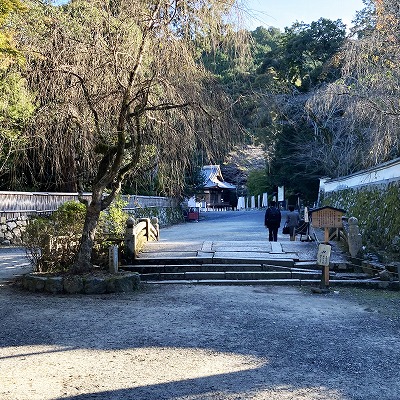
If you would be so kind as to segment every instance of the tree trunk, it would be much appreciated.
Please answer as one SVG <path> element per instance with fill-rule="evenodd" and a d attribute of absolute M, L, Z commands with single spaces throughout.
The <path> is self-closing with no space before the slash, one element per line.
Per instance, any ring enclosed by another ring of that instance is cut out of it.
<path fill-rule="evenodd" d="M 97 196 L 93 193 L 92 197 L 92 201 L 87 205 L 86 216 L 81 239 L 79 250 L 76 257 L 75 261 L 71 268 L 71 272 L 76 274 L 89 272 L 92 268 L 92 264 L 91 259 L 97 225 L 99 220 L 101 209 L 101 197 Z"/>

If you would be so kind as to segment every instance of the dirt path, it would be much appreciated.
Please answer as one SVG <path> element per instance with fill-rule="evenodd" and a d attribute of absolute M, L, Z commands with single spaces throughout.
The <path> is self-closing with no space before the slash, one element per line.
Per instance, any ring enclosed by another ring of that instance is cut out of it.
<path fill-rule="evenodd" d="M 326 295 L 313 295 L 306 289 L 276 287 L 147 286 L 140 292 L 128 295 L 74 296 L 52 296 L 26 293 L 4 284 L 0 288 L 0 400 L 98 399 L 105 400 L 211 399 L 215 400 L 260 399 L 270 400 L 295 399 L 307 400 L 316 399 L 338 400 L 361 399 L 397 400 L 400 393 L 399 366 L 400 353 L 399 330 L 400 294 L 346 289 Z"/>

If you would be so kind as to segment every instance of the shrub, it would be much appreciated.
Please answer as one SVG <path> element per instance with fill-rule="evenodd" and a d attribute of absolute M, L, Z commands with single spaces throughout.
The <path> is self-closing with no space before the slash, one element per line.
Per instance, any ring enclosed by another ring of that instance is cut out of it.
<path fill-rule="evenodd" d="M 84 204 L 76 201 L 71 201 L 63 204 L 49 217 L 35 217 L 30 220 L 23 238 L 23 242 L 27 250 L 27 254 L 34 266 L 36 272 L 62 273 L 68 271 L 73 262 L 77 252 L 85 218 L 86 208 Z M 111 244 L 119 244 L 119 250 L 123 250 L 123 242 L 127 219 L 130 215 L 122 209 L 128 204 L 119 197 L 112 204 L 107 211 L 101 213 L 92 255 L 92 263 L 104 267 L 108 266 L 108 250 Z M 135 218 L 151 217 L 155 216 L 161 219 L 165 225 L 182 221 L 182 212 L 180 208 L 156 208 L 150 207 L 135 210 L 134 214 Z"/>
<path fill-rule="evenodd" d="M 27 254 L 34 266 L 36 272 L 65 272 L 70 266 L 76 254 L 82 232 L 86 209 L 84 205 L 75 201 L 71 201 L 63 204 L 48 218 L 38 217 L 30 220 L 23 238 L 24 244 L 27 250 Z"/>
<path fill-rule="evenodd" d="M 101 213 L 100 221 L 99 226 L 101 232 L 114 238 L 122 239 L 125 231 L 126 226 L 126 222 L 129 216 L 129 214 L 122 209 L 129 203 L 123 200 L 121 196 L 118 196 L 113 202 L 107 210 Z"/>

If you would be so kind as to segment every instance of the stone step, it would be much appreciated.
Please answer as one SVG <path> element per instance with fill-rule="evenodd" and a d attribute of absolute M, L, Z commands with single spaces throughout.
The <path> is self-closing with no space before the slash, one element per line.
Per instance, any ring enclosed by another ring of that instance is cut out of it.
<path fill-rule="evenodd" d="M 292 286 L 310 285 L 313 284 L 318 286 L 321 280 L 306 280 L 302 281 L 298 279 L 270 279 L 244 280 L 216 279 L 212 279 L 208 280 L 204 280 L 173 280 L 151 281 L 144 281 L 143 284 L 186 284 L 209 285 L 216 285 L 214 286 L 223 285 L 256 285 L 285 286 L 283 285 Z"/>
<path fill-rule="evenodd" d="M 143 284 L 147 284 L 151 285 L 158 284 L 187 284 L 224 286 L 225 285 L 247 285 L 284 286 L 307 286 L 319 288 L 321 281 L 317 280 L 283 279 L 269 279 L 265 280 L 261 279 L 257 280 L 235 280 L 221 279 L 223 280 L 214 279 L 212 280 L 174 280 L 152 281 L 143 282 Z M 400 290 L 400 286 L 399 281 L 387 282 L 389 281 L 370 280 L 357 279 L 353 280 L 330 280 L 330 289 L 344 287 L 368 288 L 371 289 Z"/>
<path fill-rule="evenodd" d="M 317 269 L 318 267 L 317 261 L 315 260 L 310 260 L 306 261 L 295 261 L 294 263 L 294 267 L 298 268 L 311 269 Z"/>
<path fill-rule="evenodd" d="M 188 257 L 183 256 L 181 257 L 166 257 L 138 258 L 135 263 L 137 265 L 182 265 L 217 264 L 221 265 L 232 264 L 259 265 L 270 265 L 286 267 L 293 267 L 296 261 L 293 257 L 289 256 L 279 258 L 267 257 L 242 258 L 234 257 L 224 257 L 224 258 L 212 256 L 197 257 L 187 256 Z"/>
<path fill-rule="evenodd" d="M 228 263 L 220 264 L 208 263 L 202 264 L 151 264 L 129 265 L 121 266 L 120 269 L 143 273 L 156 272 L 215 272 L 238 271 L 271 271 L 276 270 L 280 271 L 285 270 L 290 270 L 290 267 L 280 266 L 265 264 L 242 264 Z"/>
<path fill-rule="evenodd" d="M 141 265 L 129 265 L 121 266 L 120 270 L 136 272 L 143 274 L 156 273 L 175 273 L 198 272 L 250 272 L 275 271 L 308 272 L 312 273 L 319 272 L 321 269 L 314 269 L 292 268 L 289 267 L 265 264 L 237 264 L 228 263 L 224 264 L 179 264 Z"/>
<path fill-rule="evenodd" d="M 226 271 L 214 272 L 210 271 L 204 272 L 164 272 L 142 273 L 140 276 L 142 281 L 179 281 L 199 281 L 222 280 L 229 280 L 227 281 L 240 280 L 246 281 L 253 280 L 293 280 L 321 280 L 321 273 L 317 271 L 310 272 L 306 271 L 289 271 Z M 331 275 L 333 278 L 334 274 Z"/>

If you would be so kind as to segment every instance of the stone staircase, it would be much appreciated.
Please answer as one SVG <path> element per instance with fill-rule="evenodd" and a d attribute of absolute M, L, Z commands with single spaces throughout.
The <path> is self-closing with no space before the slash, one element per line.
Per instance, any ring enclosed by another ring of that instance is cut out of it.
<path fill-rule="evenodd" d="M 268 285 L 292 285 L 319 284 L 321 277 L 321 271 L 317 269 L 296 268 L 295 263 L 291 267 L 289 261 L 282 261 L 276 260 L 275 264 L 256 263 L 250 263 L 249 260 L 230 260 L 230 262 L 214 263 L 190 263 L 186 262 L 176 263 L 177 260 L 163 260 L 166 261 L 176 261 L 173 263 L 141 264 L 121 267 L 126 270 L 138 272 L 142 282 L 151 283 L 161 283 L 165 284 L 178 283 L 204 284 L 213 285 Z M 334 273 L 330 274 L 333 278 Z"/>
<path fill-rule="evenodd" d="M 289 285 L 321 287 L 322 268 L 316 263 L 316 247 L 314 243 L 289 242 L 275 243 L 267 243 L 263 242 L 169 242 L 150 242 L 132 265 L 121 266 L 120 269 L 139 273 L 142 282 L 148 284 L 196 284 L 219 285 Z M 331 260 L 333 269 L 330 273 L 330 286 L 356 286 L 387 287 L 388 283 L 370 279 L 369 275 L 361 273 L 353 273 L 345 270 L 345 262 L 338 252 Z"/>
<path fill-rule="evenodd" d="M 149 284 L 187 284 L 220 285 L 244 285 L 307 286 L 321 288 L 321 269 L 314 264 L 314 268 L 305 268 L 304 262 L 294 262 L 293 266 L 287 266 L 258 263 L 246 263 L 241 260 L 234 260 L 234 262 L 212 264 L 186 263 L 174 263 L 170 263 L 142 264 L 122 266 L 122 270 L 138 272 L 142 283 Z M 342 272 L 330 271 L 330 287 L 342 287 L 347 286 L 368 288 L 399 289 L 399 282 L 388 282 L 372 279 L 369 275 L 361 273 Z M 310 267 L 312 263 L 308 263 Z"/>

